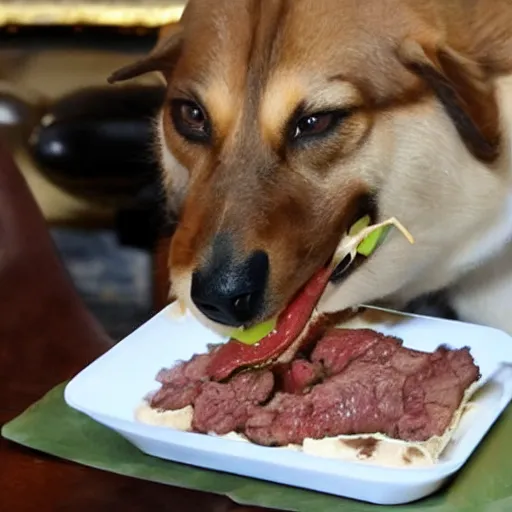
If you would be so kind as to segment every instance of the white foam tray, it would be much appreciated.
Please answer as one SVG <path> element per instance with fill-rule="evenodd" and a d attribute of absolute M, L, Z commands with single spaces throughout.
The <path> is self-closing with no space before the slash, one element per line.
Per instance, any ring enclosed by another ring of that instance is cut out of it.
<path fill-rule="evenodd" d="M 465 415 L 450 444 L 439 463 L 432 467 L 408 469 L 383 468 L 365 463 L 348 462 L 311 456 L 303 453 L 259 446 L 205 435 L 175 431 L 168 428 L 148 426 L 134 421 L 134 410 L 148 392 L 159 387 L 154 378 L 160 367 L 171 366 L 175 361 L 188 359 L 195 353 L 204 352 L 208 344 L 222 340 L 188 315 L 184 318 L 174 320 L 166 308 L 77 375 L 65 388 L 65 400 L 69 405 L 115 431 L 148 455 L 192 465 L 332 494 L 378 504 L 402 504 L 422 498 L 434 492 L 462 467 L 512 398 L 512 367 L 502 363 L 512 364 L 512 338 L 503 332 L 480 326 L 416 316 L 411 316 L 397 325 L 371 325 L 374 329 L 403 338 L 405 346 L 430 352 L 443 343 L 455 348 L 468 346 L 481 370 L 483 380 L 489 381 L 486 392 L 478 395 L 477 406 Z"/>

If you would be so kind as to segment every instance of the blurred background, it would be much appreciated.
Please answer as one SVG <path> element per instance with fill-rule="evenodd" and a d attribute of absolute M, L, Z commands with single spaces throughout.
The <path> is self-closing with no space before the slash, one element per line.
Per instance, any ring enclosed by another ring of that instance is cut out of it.
<path fill-rule="evenodd" d="M 105 81 L 111 72 L 148 52 L 155 42 L 160 28 L 178 20 L 186 0 L 80 1 L 1 0 L 0 5 L 0 137 L 6 141 L 49 225 L 56 245 L 79 291 L 89 308 L 115 340 L 121 339 L 167 303 L 167 248 L 175 222 L 163 209 L 157 166 L 152 153 L 152 118 L 162 102 L 164 90 L 160 77 L 149 75 L 125 85 L 110 86 Z"/>

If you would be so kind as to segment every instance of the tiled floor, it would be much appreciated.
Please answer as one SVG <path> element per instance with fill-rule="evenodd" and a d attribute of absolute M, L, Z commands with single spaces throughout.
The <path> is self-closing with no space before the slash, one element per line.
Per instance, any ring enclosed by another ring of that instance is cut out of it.
<path fill-rule="evenodd" d="M 114 340 L 120 340 L 149 318 L 151 313 L 151 261 L 148 253 L 140 250 L 119 246 L 114 233 L 107 231 L 85 231 L 65 229 L 52 229 L 52 236 L 63 259 L 80 294 L 91 311 L 99 320 Z"/>

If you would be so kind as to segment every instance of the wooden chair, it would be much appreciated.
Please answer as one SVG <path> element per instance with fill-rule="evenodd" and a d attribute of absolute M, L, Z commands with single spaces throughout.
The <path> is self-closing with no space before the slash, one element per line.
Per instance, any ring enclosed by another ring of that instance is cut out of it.
<path fill-rule="evenodd" d="M 110 347 L 112 342 L 97 322 L 84 307 L 53 245 L 44 220 L 26 184 L 5 147 L 0 146 L 0 425 L 11 419 L 57 384 L 70 377 Z M 236 506 L 228 499 L 127 478 L 66 462 L 25 449 L 0 439 L 0 509 L 22 512 L 113 510 L 117 507 L 124 512 L 149 510 L 212 511 L 218 512 L 252 510 Z"/>

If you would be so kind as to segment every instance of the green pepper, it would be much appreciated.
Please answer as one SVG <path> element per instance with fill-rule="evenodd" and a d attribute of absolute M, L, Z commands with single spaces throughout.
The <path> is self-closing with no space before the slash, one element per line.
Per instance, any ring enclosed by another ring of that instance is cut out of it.
<path fill-rule="evenodd" d="M 357 247 L 357 253 L 367 257 L 374 252 L 374 251 L 381 243 L 391 227 L 392 226 L 380 226 L 368 234 L 360 243 Z M 369 227 L 371 221 L 370 216 L 366 215 L 353 224 L 348 232 L 348 236 L 353 237 L 357 236 L 361 231 Z"/>
<path fill-rule="evenodd" d="M 380 245 L 389 231 L 392 226 L 382 226 L 377 229 L 369 234 L 357 247 L 357 252 L 362 255 L 367 257 L 373 253 L 376 248 Z"/>
<path fill-rule="evenodd" d="M 350 229 L 348 235 L 351 236 L 355 236 L 361 231 L 365 228 L 369 226 L 371 220 L 369 215 L 366 215 L 353 224 Z"/>
<path fill-rule="evenodd" d="M 253 345 L 257 343 L 271 332 L 275 328 L 277 321 L 277 317 L 274 318 L 256 325 L 247 329 L 236 329 L 231 333 L 231 337 L 236 340 L 242 343 L 249 345 Z"/>

